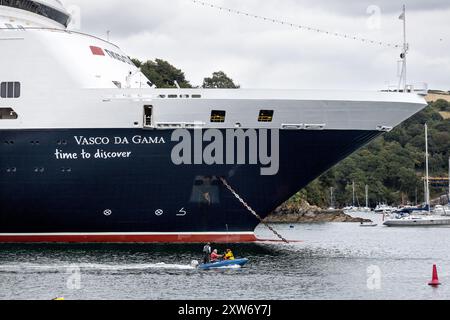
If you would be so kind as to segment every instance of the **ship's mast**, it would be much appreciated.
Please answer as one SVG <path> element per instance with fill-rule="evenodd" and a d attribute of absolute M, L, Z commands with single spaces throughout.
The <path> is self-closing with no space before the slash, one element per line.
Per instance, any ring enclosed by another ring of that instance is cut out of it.
<path fill-rule="evenodd" d="M 398 91 L 404 90 L 402 91 L 405 92 L 407 91 L 407 55 L 409 50 L 409 46 L 407 42 L 406 25 L 406 7 L 407 6 L 403 5 L 403 10 L 401 15 L 400 15 L 399 19 L 403 21 L 403 51 L 401 55 L 402 63 L 402 70 L 399 81 Z"/>
<path fill-rule="evenodd" d="M 450 157 L 449 159 L 449 184 L 448 188 L 449 186 L 448 193 L 448 203 L 450 206 Z"/>

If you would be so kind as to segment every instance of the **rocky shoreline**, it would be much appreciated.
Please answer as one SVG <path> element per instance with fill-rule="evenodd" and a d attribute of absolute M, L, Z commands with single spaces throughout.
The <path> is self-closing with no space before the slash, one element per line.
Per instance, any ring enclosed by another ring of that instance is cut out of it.
<path fill-rule="evenodd" d="M 270 223 L 314 223 L 337 222 L 354 223 L 371 222 L 371 220 L 360 218 L 355 218 L 346 214 L 341 210 L 330 210 L 312 206 L 307 203 L 300 204 L 286 204 L 280 207 L 265 219 L 265 222 Z"/>

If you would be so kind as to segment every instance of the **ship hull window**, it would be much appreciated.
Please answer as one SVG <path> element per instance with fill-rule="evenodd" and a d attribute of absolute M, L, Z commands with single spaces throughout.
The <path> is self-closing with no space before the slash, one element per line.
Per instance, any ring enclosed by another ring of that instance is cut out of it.
<path fill-rule="evenodd" d="M 14 120 L 18 118 L 18 116 L 16 112 L 11 108 L 0 108 L 0 120 Z"/>
<path fill-rule="evenodd" d="M 1 82 L 0 87 L 0 97 L 3 98 L 19 98 L 21 93 L 21 86 L 20 82 Z"/>
<path fill-rule="evenodd" d="M 225 121 L 226 115 L 226 111 L 218 110 L 213 110 L 211 113 L 211 117 L 210 121 L 213 123 L 224 123 Z"/>
<path fill-rule="evenodd" d="M 272 110 L 261 110 L 259 114 L 258 121 L 261 122 L 271 122 L 273 121 L 274 111 Z"/>
<path fill-rule="evenodd" d="M 14 96 L 14 83 L 12 82 L 8 82 L 7 87 L 7 97 L 9 98 L 13 98 Z"/>
<path fill-rule="evenodd" d="M 70 21 L 70 16 L 67 14 L 51 7 L 36 1 L 26 0 L 17 1 L 15 0 L 1 0 L 0 5 L 11 7 L 31 12 L 50 19 L 57 22 L 66 27 L 67 27 Z"/>
<path fill-rule="evenodd" d="M 14 98 L 19 98 L 20 96 L 21 86 L 20 82 L 14 82 Z"/>
<path fill-rule="evenodd" d="M 7 84 L 6 82 L 2 82 L 0 85 L 0 97 L 2 98 L 6 98 L 7 96 Z"/>

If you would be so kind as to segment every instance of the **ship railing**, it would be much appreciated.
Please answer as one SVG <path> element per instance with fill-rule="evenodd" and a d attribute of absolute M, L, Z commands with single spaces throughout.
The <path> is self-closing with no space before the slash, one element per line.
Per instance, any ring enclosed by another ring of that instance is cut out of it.
<path fill-rule="evenodd" d="M 428 85 L 427 83 L 414 83 L 416 84 L 411 84 L 406 86 L 406 88 L 400 88 L 396 85 L 389 85 L 387 90 L 383 91 L 389 92 L 393 92 L 402 93 L 406 92 L 407 93 L 414 93 L 425 96 L 428 95 L 429 90 Z"/>
<path fill-rule="evenodd" d="M 39 31 L 42 30 L 44 31 L 59 32 L 71 34 L 76 34 L 92 38 L 109 44 L 115 47 L 120 50 L 118 46 L 111 42 L 96 36 L 95 36 L 85 33 L 77 31 L 59 28 L 39 27 L 16 27 L 18 28 L 13 27 L 3 28 L 5 27 L 0 27 L 0 31 L 4 30 L 8 31 L 15 30 L 20 31 L 35 30 Z"/>

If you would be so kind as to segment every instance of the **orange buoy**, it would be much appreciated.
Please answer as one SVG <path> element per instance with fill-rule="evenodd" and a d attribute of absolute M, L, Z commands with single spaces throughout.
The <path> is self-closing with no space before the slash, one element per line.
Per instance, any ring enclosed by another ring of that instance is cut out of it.
<path fill-rule="evenodd" d="M 442 284 L 439 281 L 437 269 L 437 266 L 435 265 L 433 265 L 433 270 L 432 281 L 428 284 L 431 286 L 438 286 Z"/>

